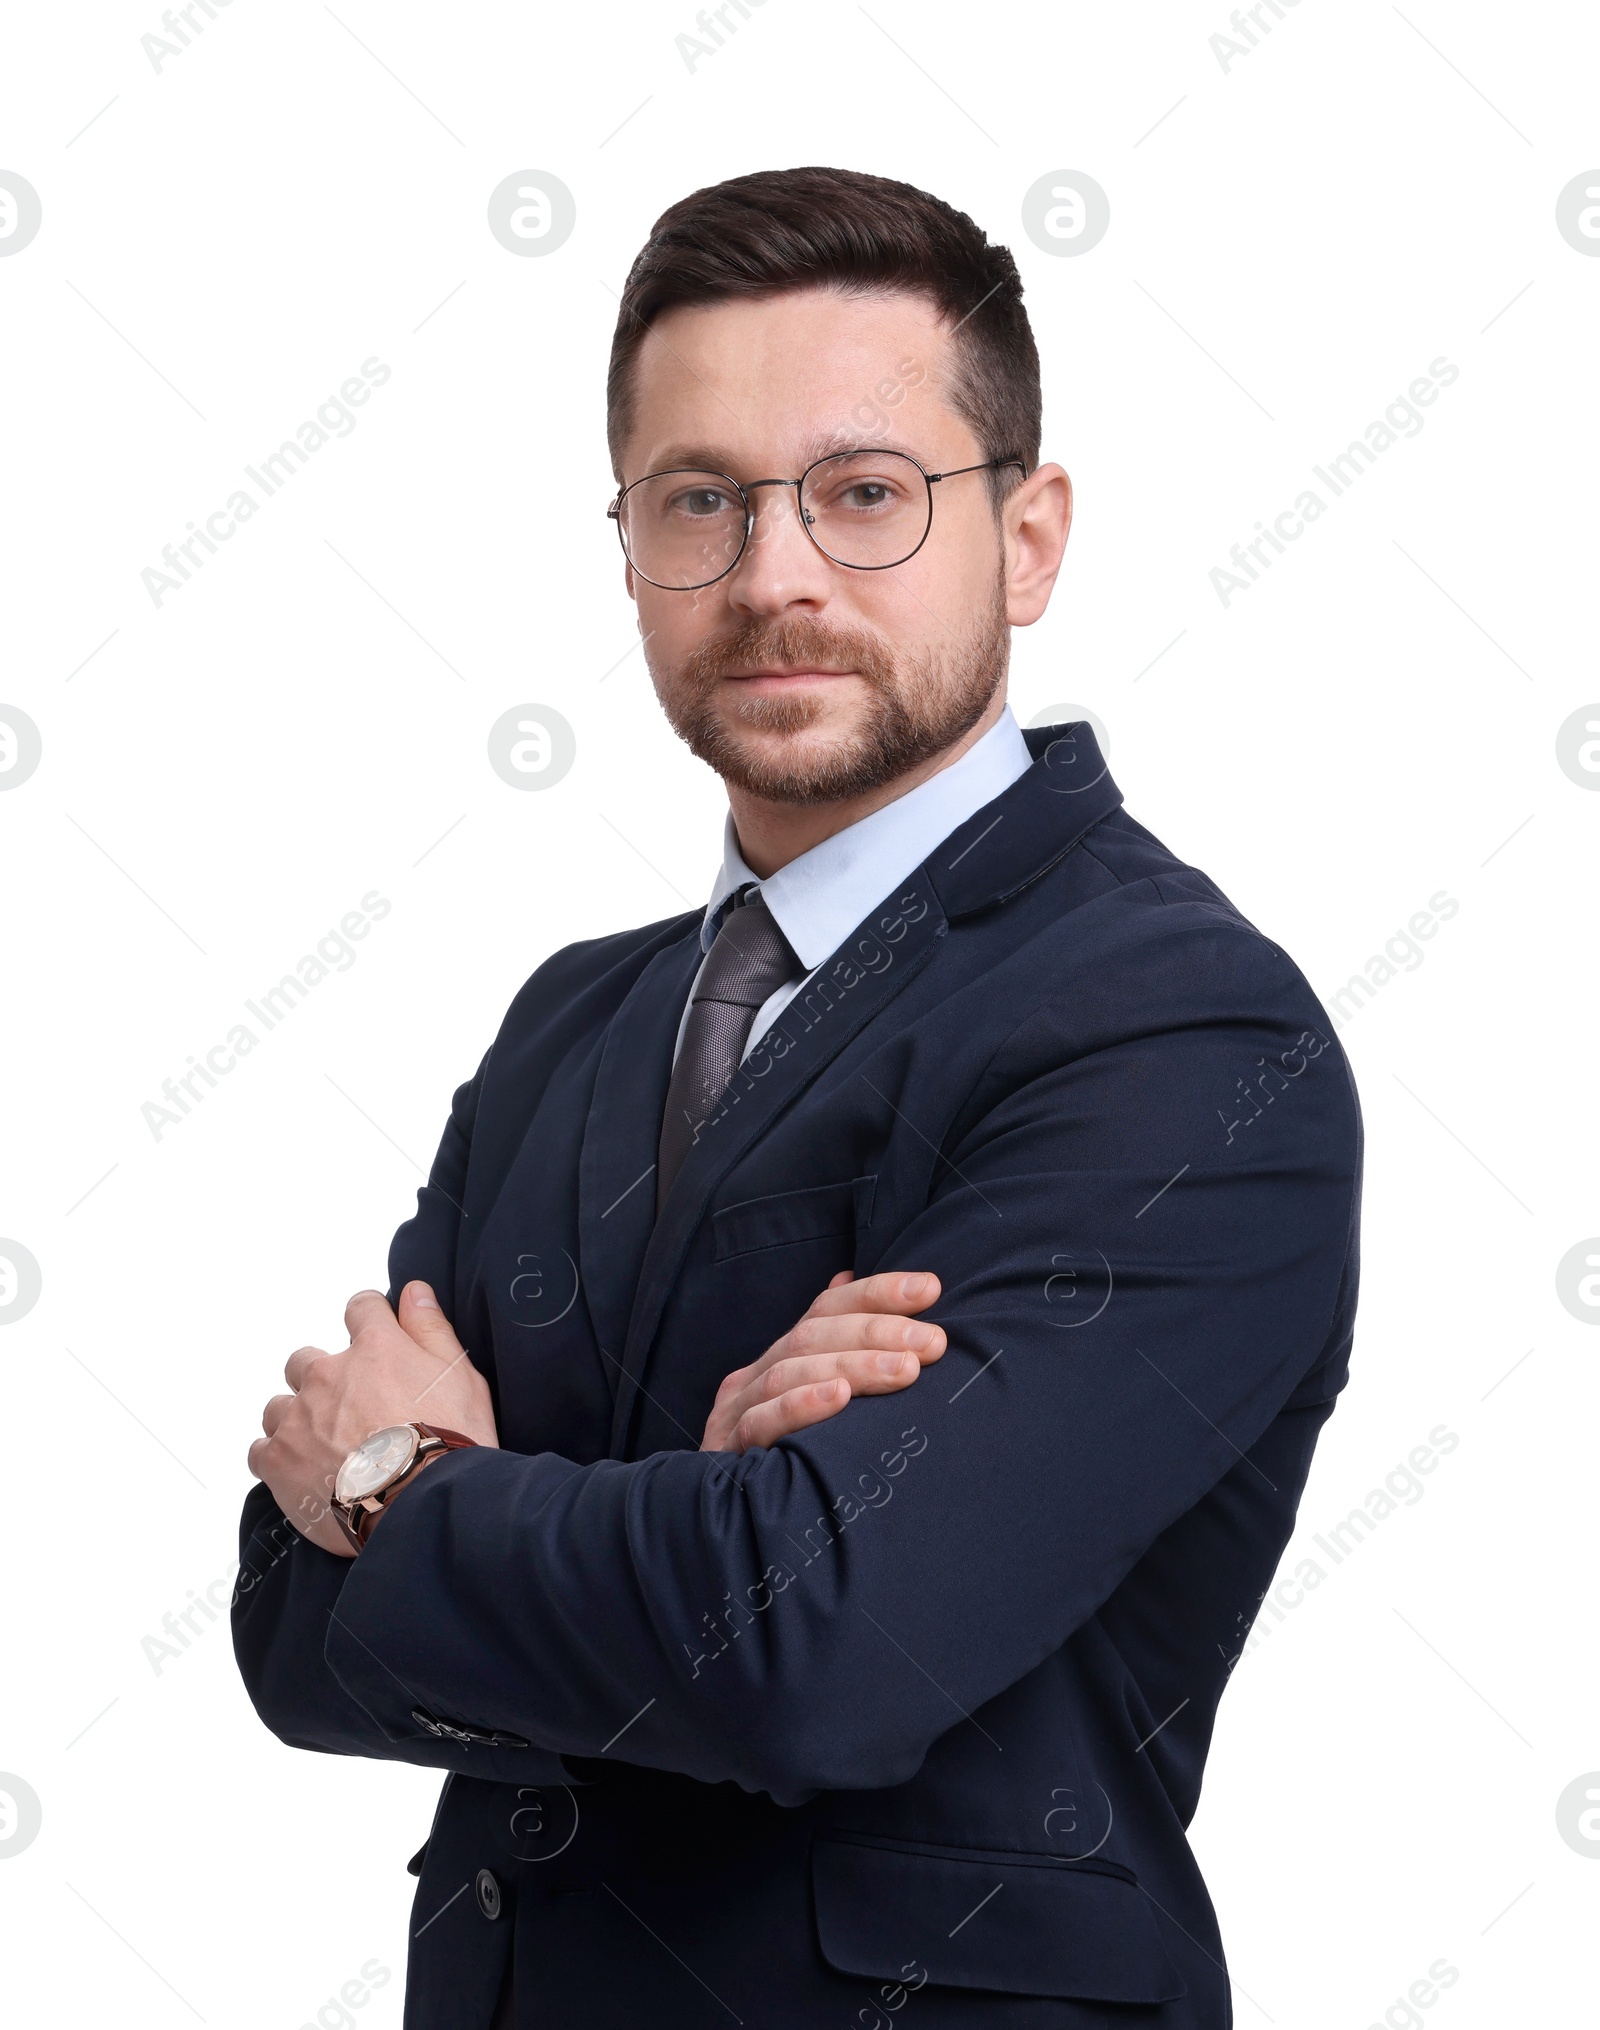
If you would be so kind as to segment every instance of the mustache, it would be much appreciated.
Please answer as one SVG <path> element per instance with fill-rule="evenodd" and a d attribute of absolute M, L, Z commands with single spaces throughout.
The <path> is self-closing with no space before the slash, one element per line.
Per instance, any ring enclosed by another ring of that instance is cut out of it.
<path fill-rule="evenodd" d="M 778 621 L 752 619 L 725 633 L 709 637 L 686 656 L 678 673 L 679 681 L 703 692 L 725 677 L 754 668 L 788 667 L 857 671 L 872 689 L 885 692 L 892 687 L 897 671 L 896 658 L 882 638 L 864 629 L 832 626 L 801 615 Z"/>

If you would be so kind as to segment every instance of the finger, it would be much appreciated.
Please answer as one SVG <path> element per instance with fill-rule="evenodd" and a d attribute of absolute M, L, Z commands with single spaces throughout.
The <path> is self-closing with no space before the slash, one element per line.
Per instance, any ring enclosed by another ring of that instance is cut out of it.
<path fill-rule="evenodd" d="M 264 1470 L 269 1439 L 261 1438 L 252 1442 L 247 1452 L 247 1464 L 252 1475 L 257 1479 L 264 1479 Z"/>
<path fill-rule="evenodd" d="M 363 1325 L 370 1326 L 376 1323 L 393 1320 L 393 1312 L 384 1293 L 367 1288 L 354 1294 L 347 1304 L 344 1314 L 344 1323 L 352 1342 Z"/>
<path fill-rule="evenodd" d="M 881 1394 L 895 1391 L 918 1379 L 924 1365 L 912 1351 L 854 1349 L 827 1355 L 790 1358 L 776 1362 L 736 1396 L 729 1408 L 735 1419 L 748 1407 L 771 1401 L 795 1389 L 841 1379 L 849 1382 L 853 1394 Z"/>
<path fill-rule="evenodd" d="M 942 1291 L 938 1277 L 928 1272 L 883 1272 L 864 1278 L 842 1282 L 836 1277 L 813 1303 L 807 1316 L 873 1311 L 905 1315 L 921 1311 L 936 1301 Z"/>
<path fill-rule="evenodd" d="M 896 1314 L 853 1312 L 834 1316 L 809 1314 L 770 1349 L 769 1356 L 759 1367 L 763 1372 L 777 1361 L 798 1356 L 844 1353 L 858 1350 L 912 1352 L 925 1359 L 937 1358 L 944 1350 L 947 1338 L 941 1326 Z"/>
<path fill-rule="evenodd" d="M 416 1343 L 448 1362 L 460 1356 L 462 1348 L 431 1287 L 425 1282 L 418 1280 L 407 1283 L 401 1291 L 397 1316 L 399 1324 Z"/>
<path fill-rule="evenodd" d="M 284 1374 L 289 1387 L 297 1392 L 303 1385 L 305 1376 L 309 1368 L 317 1359 L 330 1357 L 324 1349 L 307 1346 L 298 1349 L 291 1354 L 285 1365 Z"/>
<path fill-rule="evenodd" d="M 261 1422 L 264 1434 L 269 1439 L 275 1435 L 285 1416 L 296 1399 L 294 1395 L 277 1395 L 270 1399 L 264 1409 Z"/>
<path fill-rule="evenodd" d="M 830 1279 L 827 1288 L 832 1289 L 855 1281 L 854 1272 L 850 1270 L 843 1270 Z"/>
<path fill-rule="evenodd" d="M 763 1370 L 751 1371 L 743 1386 L 734 1389 L 725 1383 L 707 1424 L 706 1445 L 711 1449 L 726 1449 L 744 1418 L 789 1394 L 803 1400 L 807 1389 L 828 1388 L 842 1381 L 853 1395 L 878 1395 L 899 1391 L 918 1379 L 927 1360 L 940 1358 L 942 1347 L 921 1359 L 908 1351 L 852 1349 L 839 1353 L 775 1361 Z"/>
<path fill-rule="evenodd" d="M 770 1446 L 783 1437 L 837 1415 L 851 1401 L 849 1384 L 837 1380 L 794 1389 L 772 1402 L 754 1406 L 741 1417 L 726 1448 L 741 1452 L 756 1446 Z"/>

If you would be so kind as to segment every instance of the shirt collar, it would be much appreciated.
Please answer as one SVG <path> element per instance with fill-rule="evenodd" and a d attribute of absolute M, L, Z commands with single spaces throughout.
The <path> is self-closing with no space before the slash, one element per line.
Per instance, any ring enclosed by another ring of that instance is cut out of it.
<path fill-rule="evenodd" d="M 954 763 L 906 793 L 820 843 L 762 882 L 741 855 L 731 812 L 725 821 L 723 862 L 713 886 L 701 931 L 701 947 L 708 951 L 716 933 L 723 903 L 738 889 L 754 882 L 807 972 L 820 965 L 883 898 L 927 859 L 934 848 L 975 812 L 1004 792 L 1033 765 L 1033 758 L 1008 705 L 995 724 Z"/>

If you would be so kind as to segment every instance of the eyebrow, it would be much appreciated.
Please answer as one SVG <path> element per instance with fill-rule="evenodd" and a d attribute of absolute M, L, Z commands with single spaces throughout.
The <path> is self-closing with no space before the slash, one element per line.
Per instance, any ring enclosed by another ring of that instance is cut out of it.
<path fill-rule="evenodd" d="M 679 443 L 669 445 L 657 454 L 641 476 L 672 469 L 701 470 L 738 478 L 732 454 L 723 446 Z M 907 443 L 884 437 L 870 444 L 854 442 L 840 432 L 819 431 L 803 443 L 798 454 L 802 471 L 818 460 L 833 453 L 854 450 L 894 452 L 923 461 Z M 800 472 L 787 475 L 761 473 L 753 476 L 799 478 Z"/>

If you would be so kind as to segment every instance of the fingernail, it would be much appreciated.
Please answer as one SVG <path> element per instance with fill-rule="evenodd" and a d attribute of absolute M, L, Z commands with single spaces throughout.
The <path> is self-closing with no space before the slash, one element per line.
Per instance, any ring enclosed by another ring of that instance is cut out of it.
<path fill-rule="evenodd" d="M 875 1364 L 879 1372 L 890 1376 L 898 1374 L 905 1365 L 907 1357 L 904 1353 L 886 1352 L 877 1354 Z"/>
<path fill-rule="evenodd" d="M 409 1285 L 413 1307 L 421 1309 L 439 1309 L 438 1303 L 429 1286 L 419 1281 Z"/>
<path fill-rule="evenodd" d="M 923 1324 L 910 1324 L 905 1329 L 905 1337 L 908 1344 L 915 1351 L 924 1351 L 936 1343 L 938 1328 Z"/>
<path fill-rule="evenodd" d="M 924 1295 L 927 1291 L 929 1280 L 925 1274 L 915 1274 L 902 1277 L 900 1294 L 904 1300 L 912 1300 Z"/>

